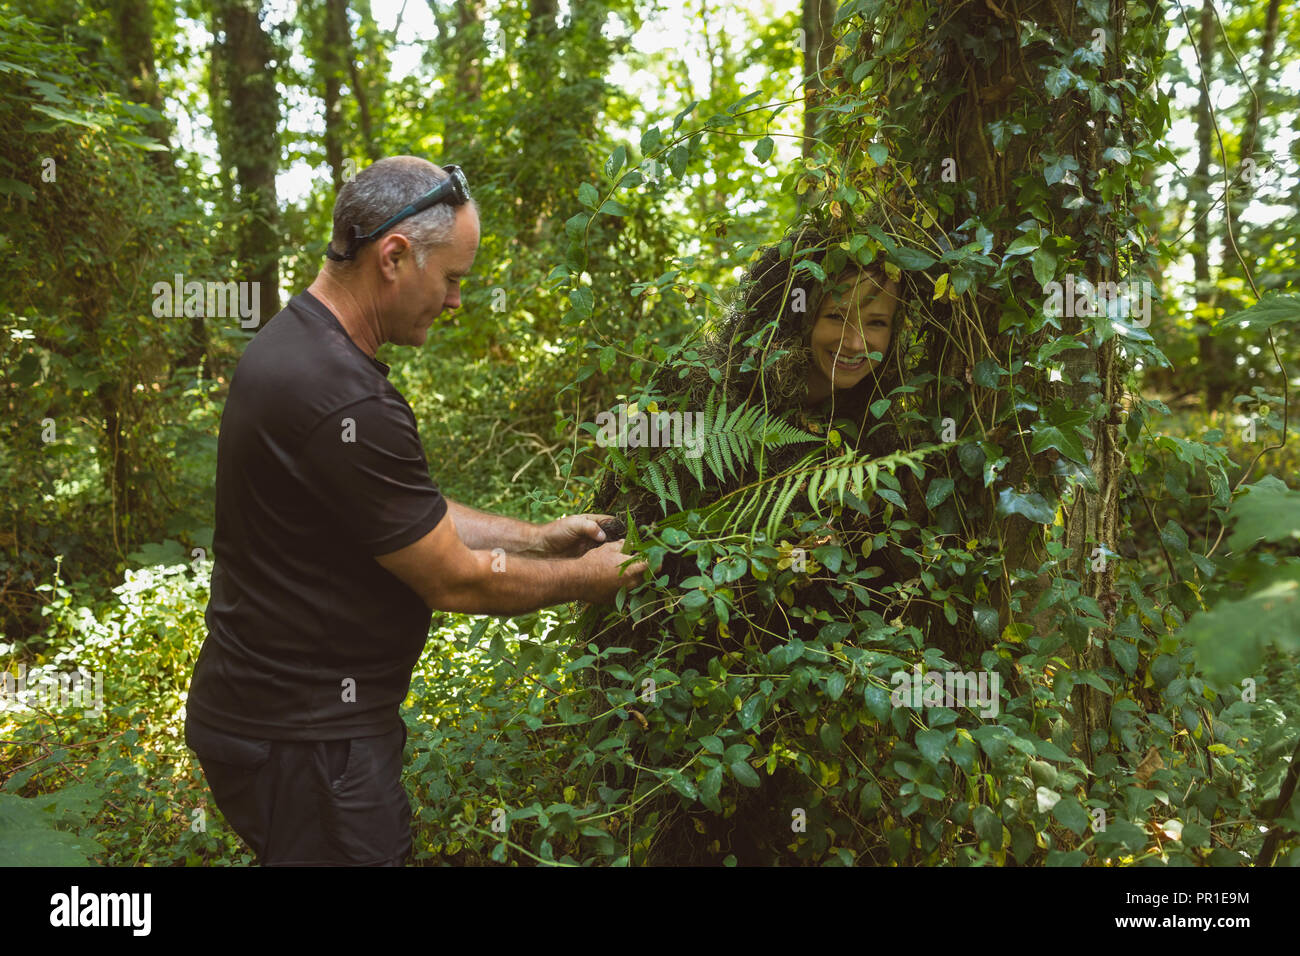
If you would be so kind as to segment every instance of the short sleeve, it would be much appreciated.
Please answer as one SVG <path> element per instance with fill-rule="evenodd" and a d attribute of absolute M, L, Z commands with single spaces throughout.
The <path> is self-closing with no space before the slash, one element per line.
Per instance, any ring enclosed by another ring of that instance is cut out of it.
<path fill-rule="evenodd" d="M 431 478 L 414 419 L 409 407 L 396 398 L 375 396 L 349 405 L 327 416 L 312 431 L 301 450 L 305 477 L 341 530 L 371 555 L 388 554 L 419 540 L 437 525 L 447 511 L 447 502 Z"/>

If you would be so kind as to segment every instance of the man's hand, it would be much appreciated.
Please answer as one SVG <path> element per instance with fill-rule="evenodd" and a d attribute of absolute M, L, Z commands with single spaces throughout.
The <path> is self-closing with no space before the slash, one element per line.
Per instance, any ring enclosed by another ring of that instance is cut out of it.
<path fill-rule="evenodd" d="M 633 588 L 640 584 L 648 565 L 645 560 L 637 560 L 620 572 L 619 567 L 629 561 L 632 557 L 622 551 L 623 540 L 607 542 L 595 548 L 584 560 L 595 564 L 599 569 L 599 579 L 598 590 L 590 599 L 591 603 L 613 604 L 620 588 Z"/>
<path fill-rule="evenodd" d="M 563 517 L 541 526 L 532 552 L 553 557 L 578 557 L 600 544 L 622 538 L 625 533 L 623 522 L 613 516 L 601 514 L 583 514 Z"/>

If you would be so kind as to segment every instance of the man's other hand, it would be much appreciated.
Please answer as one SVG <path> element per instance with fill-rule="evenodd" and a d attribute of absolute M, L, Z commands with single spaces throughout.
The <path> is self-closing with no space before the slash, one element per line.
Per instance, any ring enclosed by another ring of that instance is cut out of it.
<path fill-rule="evenodd" d="M 624 537 L 623 523 L 613 516 L 601 514 L 583 514 L 563 517 L 541 526 L 534 552 L 541 555 L 557 557 L 578 557 L 603 543 Z"/>

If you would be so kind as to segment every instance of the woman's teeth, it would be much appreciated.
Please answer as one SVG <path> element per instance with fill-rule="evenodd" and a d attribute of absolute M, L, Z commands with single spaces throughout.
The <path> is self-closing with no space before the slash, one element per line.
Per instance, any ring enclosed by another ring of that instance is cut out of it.
<path fill-rule="evenodd" d="M 858 370 L 865 364 L 866 360 L 865 354 L 856 357 L 852 359 L 848 359 L 844 357 L 838 357 L 833 353 L 831 354 L 836 366 L 848 370 Z"/>

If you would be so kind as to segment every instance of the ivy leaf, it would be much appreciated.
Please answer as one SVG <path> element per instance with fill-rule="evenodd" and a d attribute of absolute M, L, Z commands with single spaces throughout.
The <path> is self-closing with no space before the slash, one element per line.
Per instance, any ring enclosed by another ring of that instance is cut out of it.
<path fill-rule="evenodd" d="M 1127 148 L 1119 146 L 1110 147 L 1103 151 L 1102 158 L 1102 162 L 1114 162 L 1120 165 L 1128 165 L 1131 161 L 1131 153 Z"/>
<path fill-rule="evenodd" d="M 1039 423 L 1032 426 L 1033 436 L 1031 444 L 1031 452 L 1036 455 L 1049 448 L 1055 448 L 1067 457 L 1078 462 L 1086 462 L 1085 450 L 1077 435 L 1069 434 L 1054 426 Z"/>
<path fill-rule="evenodd" d="M 1045 78 L 1045 87 L 1052 99 L 1056 99 L 1063 95 L 1072 87 L 1078 79 L 1077 75 L 1067 68 L 1062 66 L 1057 66 L 1047 71 Z"/>
<path fill-rule="evenodd" d="M 1017 514 L 1037 523 L 1052 525 L 1055 520 L 1055 511 L 1041 494 L 1036 492 L 1025 494 L 1020 493 L 1010 488 L 1004 488 L 999 493 L 997 505 L 997 513 L 1002 516 Z"/>
<path fill-rule="evenodd" d="M 1004 258 L 1009 258 L 1013 256 L 1025 255 L 1039 248 L 1041 243 L 1038 234 L 1027 234 L 1018 237 L 1009 244 L 1004 254 Z"/>
<path fill-rule="evenodd" d="M 1032 262 L 1032 270 L 1035 278 L 1040 286 L 1045 286 L 1054 279 L 1057 263 L 1057 257 L 1055 253 L 1041 247 L 1033 253 Z"/>
<path fill-rule="evenodd" d="M 1048 186 L 1053 185 L 1064 180 L 1069 172 L 1079 170 L 1079 165 L 1077 161 L 1072 155 L 1058 156 L 1054 154 L 1044 154 L 1045 161 L 1049 155 L 1053 158 L 1046 164 L 1043 175 Z"/>
<path fill-rule="evenodd" d="M 773 139 L 769 136 L 763 136 L 755 145 L 753 151 L 754 156 L 760 163 L 766 163 L 769 159 L 773 151 L 774 145 Z"/>

